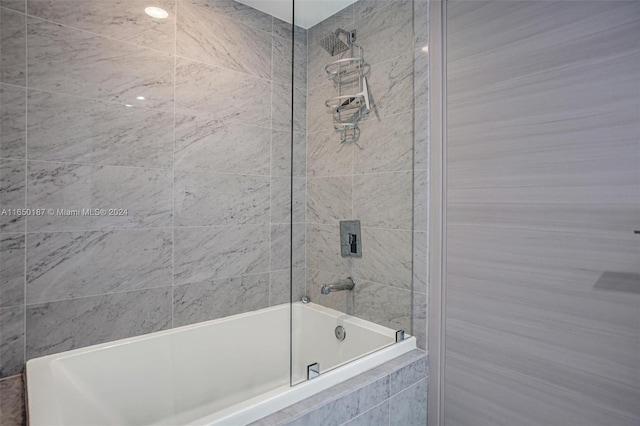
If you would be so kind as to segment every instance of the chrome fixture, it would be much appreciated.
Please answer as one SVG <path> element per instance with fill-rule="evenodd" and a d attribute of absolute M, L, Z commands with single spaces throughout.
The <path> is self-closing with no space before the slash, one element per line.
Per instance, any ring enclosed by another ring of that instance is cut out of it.
<path fill-rule="evenodd" d="M 350 46 L 356 39 L 356 30 L 349 32 L 339 28 L 333 33 L 328 34 L 328 35 L 320 40 L 319 43 L 331 56 L 334 56 L 345 51 L 349 50 Z M 344 43 L 340 37 L 341 36 L 345 37 Z"/>
<path fill-rule="evenodd" d="M 341 254 L 342 257 L 362 257 L 362 244 L 360 222 L 359 220 L 352 220 L 350 221 L 340 221 L 340 232 Z"/>
<path fill-rule="evenodd" d="M 332 292 L 348 290 L 353 290 L 355 286 L 355 282 L 350 276 L 346 279 L 333 284 L 325 285 L 321 288 L 321 294 L 326 295 L 330 294 Z"/>
<path fill-rule="evenodd" d="M 303 296 L 301 300 L 303 304 L 307 304 L 310 303 L 310 298 L 306 296 Z"/>
<path fill-rule="evenodd" d="M 404 340 L 405 340 L 405 331 L 403 330 L 400 330 L 396 331 L 396 343 L 398 343 Z"/>
<path fill-rule="evenodd" d="M 319 363 L 314 363 L 307 366 L 307 380 L 310 380 L 320 376 L 320 367 Z"/>
<path fill-rule="evenodd" d="M 343 326 L 340 326 L 340 325 L 335 328 L 335 334 L 336 338 L 340 341 L 343 341 L 346 337 L 346 331 Z"/>

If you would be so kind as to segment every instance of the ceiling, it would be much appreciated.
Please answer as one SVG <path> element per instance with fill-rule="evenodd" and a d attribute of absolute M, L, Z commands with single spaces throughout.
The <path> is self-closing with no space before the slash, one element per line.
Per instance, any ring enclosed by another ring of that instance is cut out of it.
<path fill-rule="evenodd" d="M 295 25 L 308 29 L 358 0 L 236 0 L 240 3 L 244 4 L 278 18 L 292 24 L 292 15 L 293 3 L 295 2 Z"/>

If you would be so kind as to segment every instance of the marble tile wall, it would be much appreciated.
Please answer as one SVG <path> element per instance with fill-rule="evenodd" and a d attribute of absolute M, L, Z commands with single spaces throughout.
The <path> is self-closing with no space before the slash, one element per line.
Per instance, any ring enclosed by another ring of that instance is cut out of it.
<path fill-rule="evenodd" d="M 1 0 L 0 9 L 0 209 L 129 209 L 125 216 L 0 215 L 0 378 L 19 374 L 27 359 L 65 350 L 249 311 L 289 301 L 290 233 L 294 233 L 294 297 L 302 297 L 305 284 L 305 246 L 304 205 L 306 186 L 306 30 L 296 28 L 294 39 L 290 25 L 231 0 L 158 0 L 154 4 L 170 13 L 163 21 L 145 15 L 146 1 L 94 0 Z M 291 131 L 293 126 L 296 146 L 292 170 Z M 296 191 L 292 207 L 290 194 L 292 172 Z M 292 92 L 298 112 L 291 118 Z"/>
<path fill-rule="evenodd" d="M 355 314 L 386 326 L 411 330 L 417 337 L 420 348 L 426 348 L 428 181 L 428 150 L 427 108 L 428 58 L 423 48 L 427 43 L 427 0 L 360 0 L 308 30 L 307 184 L 306 218 L 307 228 L 307 294 L 316 302 L 339 309 L 346 307 L 345 294 L 320 295 L 319 288 L 331 280 L 352 276 L 357 280 L 354 302 Z M 324 101 L 336 90 L 324 74 L 324 66 L 334 59 L 319 45 L 318 40 L 338 28 L 357 30 L 357 43 L 363 47 L 365 60 L 369 64 L 368 81 L 374 109 L 361 124 L 361 135 L 356 144 L 340 144 L 333 129 L 330 115 L 325 112 Z M 342 258 L 339 251 L 339 220 L 360 219 L 362 227 L 363 258 Z"/>

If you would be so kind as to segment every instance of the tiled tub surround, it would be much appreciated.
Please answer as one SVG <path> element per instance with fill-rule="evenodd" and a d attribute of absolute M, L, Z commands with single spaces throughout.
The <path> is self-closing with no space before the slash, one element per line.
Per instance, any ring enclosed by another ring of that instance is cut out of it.
<path fill-rule="evenodd" d="M 128 208 L 125 216 L 0 216 L 0 378 L 19 374 L 26 359 L 280 304 L 289 301 L 289 253 L 291 157 L 291 90 L 295 84 L 297 109 L 294 128 L 296 144 L 305 144 L 306 60 L 306 31 L 298 28 L 295 39 L 297 72 L 291 81 L 291 26 L 231 0 L 158 0 L 154 4 L 170 13 L 164 21 L 145 15 L 146 1 L 6 0 L 0 1 L 0 208 Z M 296 255 L 294 277 L 297 298 L 304 292 L 304 210 L 304 157 L 295 157 L 296 193 L 294 208 Z M 3 402 L 8 388 L 15 388 L 17 381 L 3 382 Z"/>
<path fill-rule="evenodd" d="M 345 311 L 345 292 L 321 297 L 319 289 L 327 282 L 353 276 L 357 282 L 354 297 L 354 311 L 355 315 L 392 328 L 410 330 L 417 337 L 419 347 L 426 348 L 427 252 L 428 195 L 427 180 L 427 92 L 428 72 L 427 53 L 422 49 L 426 44 L 427 2 L 423 0 L 404 0 L 384 1 L 360 0 L 310 29 L 308 33 L 308 110 L 306 234 L 307 266 L 307 293 L 318 303 Z M 326 113 L 324 102 L 336 90 L 325 75 L 324 66 L 338 57 L 332 57 L 319 45 L 318 40 L 338 28 L 357 30 L 357 43 L 363 47 L 365 60 L 369 65 L 368 82 L 374 111 L 360 124 L 361 134 L 357 144 L 340 144 L 333 129 L 331 115 Z M 342 258 L 340 254 L 338 221 L 359 218 L 362 228 L 363 258 Z"/>

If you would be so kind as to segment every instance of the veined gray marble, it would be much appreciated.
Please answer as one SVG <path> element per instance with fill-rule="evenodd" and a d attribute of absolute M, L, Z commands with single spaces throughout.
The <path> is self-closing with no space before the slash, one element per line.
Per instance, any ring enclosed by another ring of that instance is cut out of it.
<path fill-rule="evenodd" d="M 373 116 L 360 124 L 361 133 L 358 143 L 354 150 L 354 174 L 412 170 L 413 166 L 414 137 L 413 112 L 378 118 Z"/>
<path fill-rule="evenodd" d="M 427 358 L 425 357 L 416 360 L 404 366 L 391 374 L 389 383 L 390 387 L 390 395 L 393 396 L 422 380 L 424 380 L 427 376 L 428 371 Z"/>
<path fill-rule="evenodd" d="M 270 272 L 270 306 L 273 306 L 285 303 L 289 303 L 291 300 L 291 285 L 293 288 L 293 302 L 300 301 L 305 294 L 305 282 L 306 270 L 295 268 L 293 271 L 293 283 L 291 283 L 291 275 L 289 269 L 274 271 Z"/>
<path fill-rule="evenodd" d="M 387 425 L 389 421 L 389 403 L 390 402 L 386 401 L 382 403 L 358 416 L 348 422 L 343 425 L 345 426 L 380 426 Z"/>
<path fill-rule="evenodd" d="M 0 209 L 25 209 L 25 194 L 26 190 L 25 177 L 26 164 L 24 160 L 0 160 Z M 20 215 L 10 214 L 0 216 L 0 232 L 19 232 L 24 231 L 25 223 L 25 217 Z"/>
<path fill-rule="evenodd" d="M 353 296 L 348 292 L 334 292 L 327 295 L 321 295 L 321 289 L 323 285 L 343 280 L 349 275 L 345 275 L 346 271 L 338 272 L 332 272 L 307 268 L 306 273 L 306 295 L 315 303 L 346 313 L 348 304 L 347 298 Z"/>
<path fill-rule="evenodd" d="M 392 6 L 373 11 L 370 15 L 356 21 L 355 26 L 358 32 L 358 43 L 364 50 L 367 63 L 374 65 L 390 58 L 413 51 L 414 44 L 413 25 L 413 0 L 400 0 Z"/>
<path fill-rule="evenodd" d="M 416 339 L 416 344 L 418 348 L 425 350 L 427 349 L 427 327 L 428 321 L 427 317 L 428 305 L 427 307 L 428 299 L 427 294 L 414 291 L 412 294 L 412 314 L 411 333 Z"/>
<path fill-rule="evenodd" d="M 179 285 L 174 288 L 174 326 L 181 326 L 265 308 L 269 306 L 269 274 L 266 273 L 198 283 Z"/>
<path fill-rule="evenodd" d="M 113 216 L 51 215 L 29 217 L 28 230 L 32 232 L 41 231 L 88 230 L 111 228 L 160 227 L 171 226 L 172 198 L 171 172 L 167 170 L 103 166 L 88 166 L 69 164 L 29 162 L 28 202 L 29 208 L 64 209 L 127 209 L 127 215 Z"/>
<path fill-rule="evenodd" d="M 297 133 L 305 133 L 306 127 L 306 112 L 307 96 L 306 92 L 303 88 L 299 90 L 297 88 L 293 89 L 290 85 L 286 85 L 274 82 L 272 85 L 272 127 L 274 130 L 291 131 L 292 109 L 292 90 L 293 90 L 293 131 Z"/>
<path fill-rule="evenodd" d="M 200 0 L 180 0 L 179 5 L 176 42 L 177 54 L 198 61 L 267 79 L 271 79 L 272 57 L 272 39 L 271 30 L 265 32 L 224 17 L 212 11 L 207 2 Z"/>
<path fill-rule="evenodd" d="M 291 176 L 291 158 L 293 150 L 293 175 L 297 177 L 304 177 L 306 174 L 306 135 L 303 133 L 294 133 L 293 149 L 292 147 L 291 132 L 279 131 L 273 130 L 271 133 L 271 176 Z"/>
<path fill-rule="evenodd" d="M 427 381 L 424 379 L 416 384 L 391 397 L 389 402 L 390 408 L 390 426 L 417 426 L 426 424 L 427 420 Z"/>
<path fill-rule="evenodd" d="M 15 376 L 0 380 L 0 424 L 8 426 L 22 426 L 26 424 L 25 412 L 25 398 L 23 380 L 22 376 Z"/>
<path fill-rule="evenodd" d="M 297 425 L 301 426 L 340 425 L 360 414 L 365 412 L 386 400 L 389 396 L 389 377 L 386 376 L 378 380 L 340 398 L 312 412 L 286 424 L 292 426 Z"/>
<path fill-rule="evenodd" d="M 351 199 L 352 201 L 352 176 L 344 177 L 325 177 L 308 179 L 307 184 L 307 215 L 306 219 L 307 223 L 314 223 L 330 225 L 335 224 L 341 220 L 350 220 L 352 217 Z"/>
<path fill-rule="evenodd" d="M 353 185 L 353 202 L 354 210 L 353 217 L 362 221 L 362 225 L 366 227 L 374 227 L 412 230 L 412 191 L 413 171 L 365 175 L 355 175 Z"/>
<path fill-rule="evenodd" d="M 415 110 L 413 119 L 414 127 L 414 170 L 425 170 L 429 168 L 429 109 L 423 109 L 421 110 Z"/>
<path fill-rule="evenodd" d="M 414 79 L 413 52 L 408 52 L 410 53 L 372 65 L 370 71 L 368 82 L 370 90 L 370 95 L 374 110 L 370 115 L 369 119 L 376 117 L 382 117 L 410 111 L 414 108 Z M 408 121 L 407 126 L 411 127 L 410 121 Z"/>
<path fill-rule="evenodd" d="M 369 228 L 362 228 L 362 237 L 363 253 L 362 258 L 353 258 L 353 274 L 355 279 L 359 281 L 370 281 L 385 285 L 392 286 L 408 290 L 412 290 L 412 231 L 406 231 Z"/>
<path fill-rule="evenodd" d="M 307 69 L 306 65 L 307 61 L 307 54 L 306 33 L 295 40 L 295 50 L 292 54 L 291 35 L 286 38 L 279 37 L 274 35 L 273 40 L 273 81 L 293 86 L 297 89 L 304 90 L 307 85 Z"/>
<path fill-rule="evenodd" d="M 174 58 L 170 55 L 150 50 L 48 22 L 30 16 L 27 20 L 28 30 L 28 68 L 30 88 L 59 92 L 93 99 L 117 102 L 125 104 L 143 104 L 147 107 L 173 108 L 173 82 Z M 146 100 L 137 100 L 141 95 Z"/>
<path fill-rule="evenodd" d="M 307 224 L 306 241 L 307 241 L 306 254 L 307 267 L 309 268 L 332 272 L 341 275 L 345 278 L 351 274 L 352 259 L 341 257 L 339 238 L 339 227 L 337 223 L 332 225 Z"/>
<path fill-rule="evenodd" d="M 428 44 L 429 18 L 429 2 L 426 0 L 414 0 L 414 24 L 413 22 L 414 29 L 415 49 L 421 49 Z"/>
<path fill-rule="evenodd" d="M 293 225 L 293 232 L 290 225 L 286 224 L 271 224 L 271 270 L 281 270 L 290 268 L 292 262 L 294 268 L 305 268 L 305 225 L 302 223 Z M 291 246 L 291 241 L 293 241 L 293 249 Z M 294 253 L 291 257 L 291 249 Z"/>
<path fill-rule="evenodd" d="M 173 149 L 173 117 L 170 113 L 152 109 L 130 107 L 58 94 L 29 90 L 28 105 L 28 154 L 30 160 L 54 161 L 98 165 L 112 165 L 171 168 Z"/>
<path fill-rule="evenodd" d="M 415 170 L 413 178 L 414 183 L 413 192 L 413 229 L 416 231 L 422 231 L 427 232 L 428 228 L 429 208 L 429 170 Z"/>
<path fill-rule="evenodd" d="M 115 231 L 36 233 L 27 235 L 27 248 L 29 255 L 27 259 L 27 302 L 31 304 L 118 292 L 171 285 L 171 229 L 152 229 L 150 230 L 125 230 Z"/>
<path fill-rule="evenodd" d="M 354 3 L 354 19 L 357 21 L 367 16 L 374 12 L 376 12 L 389 6 L 392 6 L 397 9 L 400 5 L 398 4 L 403 0 L 359 0 Z"/>
<path fill-rule="evenodd" d="M 333 129 L 333 122 L 332 115 L 328 113 L 325 105 L 325 101 L 337 95 L 337 90 L 331 82 L 323 80 L 322 84 L 316 85 L 315 87 L 309 88 L 307 101 L 308 105 L 307 112 L 307 133 L 326 132 Z M 375 93 L 372 87 L 370 92 Z"/>
<path fill-rule="evenodd" d="M 408 332 L 411 330 L 411 325 L 412 295 L 411 291 L 401 289 L 364 281 L 359 281 L 355 290 L 354 303 L 355 316 L 359 317 L 396 330 L 402 329 Z"/>
<path fill-rule="evenodd" d="M 414 51 L 414 85 L 415 109 L 427 109 L 429 106 L 429 91 L 428 87 L 429 83 L 429 56 L 428 52 L 424 52 L 421 47 Z M 428 123 L 428 118 L 426 115 L 422 119 Z"/>
<path fill-rule="evenodd" d="M 427 294 L 428 274 L 428 260 L 429 252 L 428 248 L 429 240 L 429 236 L 427 232 L 413 232 L 413 291 Z"/>
<path fill-rule="evenodd" d="M 21 305 L 25 303 L 24 291 L 25 281 L 25 238 L 23 234 L 0 234 L 0 307 L 8 307 Z"/>
<path fill-rule="evenodd" d="M 0 10 L 0 50 L 2 53 L 0 60 L 0 82 L 22 86 L 26 86 L 26 69 L 25 65 L 26 51 L 25 15 L 6 9 Z"/>
<path fill-rule="evenodd" d="M 22 371 L 25 360 L 24 349 L 25 328 L 24 321 L 24 306 L 16 306 L 7 308 L 0 308 L 0 377 L 4 377 L 20 373 Z"/>
<path fill-rule="evenodd" d="M 353 149 L 359 149 L 352 144 L 344 144 L 340 143 L 338 135 L 332 127 L 317 132 L 308 134 L 307 149 L 307 173 L 309 177 L 332 176 L 338 176 L 351 175 L 353 172 Z"/>
<path fill-rule="evenodd" d="M 26 0 L 0 0 L 0 6 L 20 12 L 24 13 L 25 12 L 26 4 Z"/>
<path fill-rule="evenodd" d="M 270 150 L 270 142 L 269 131 L 263 128 L 221 121 L 198 117 L 177 115 L 175 131 L 176 135 L 174 161 L 176 170 L 182 170 L 198 172 L 243 174 L 247 173 L 269 176 Z"/>
<path fill-rule="evenodd" d="M 175 226 L 206 226 L 250 224 L 262 224 L 269 223 L 270 197 L 270 177 L 234 175 L 226 175 L 177 171 L 175 175 L 174 200 Z"/>
<path fill-rule="evenodd" d="M 177 228 L 174 232 L 174 284 L 181 284 L 198 282 L 264 272 L 268 272 L 270 251 L 269 244 L 269 225 L 245 225 L 246 226 Z"/>
<path fill-rule="evenodd" d="M 25 158 L 26 144 L 26 89 L 4 84 L 0 84 L 0 158 Z"/>
<path fill-rule="evenodd" d="M 244 124 L 266 127 L 271 127 L 271 82 L 229 70 L 227 70 L 177 57 L 176 80 L 176 112 L 187 115 L 197 115 L 230 122 L 240 122 Z"/>
<path fill-rule="evenodd" d="M 213 1 L 203 0 L 186 0 L 190 2 L 194 2 L 205 3 L 214 12 L 243 24 L 245 24 L 261 30 L 269 32 L 272 31 L 272 16 L 258 10 L 235 1 L 236 0 L 217 0 Z"/>
<path fill-rule="evenodd" d="M 26 319 L 27 338 L 26 343 L 26 355 L 27 359 L 101 343 L 167 329 L 171 326 L 171 289 L 167 287 L 136 291 L 39 304 L 27 306 Z"/>
<path fill-rule="evenodd" d="M 145 0 L 85 0 L 81 1 L 73 0 L 27 0 L 27 10 L 30 15 L 120 40 L 173 54 L 176 19 L 175 0 L 154 0 L 152 4 Z M 145 13 L 145 8 L 150 5 L 164 9 L 170 15 L 164 19 L 153 18 Z"/>
<path fill-rule="evenodd" d="M 273 177 L 271 180 L 271 223 L 305 223 L 305 217 L 306 187 L 307 181 L 305 178 L 293 178 L 293 190 L 292 187 L 291 178 L 285 177 Z M 293 219 L 291 215 L 292 209 L 291 204 L 293 198 Z"/>

